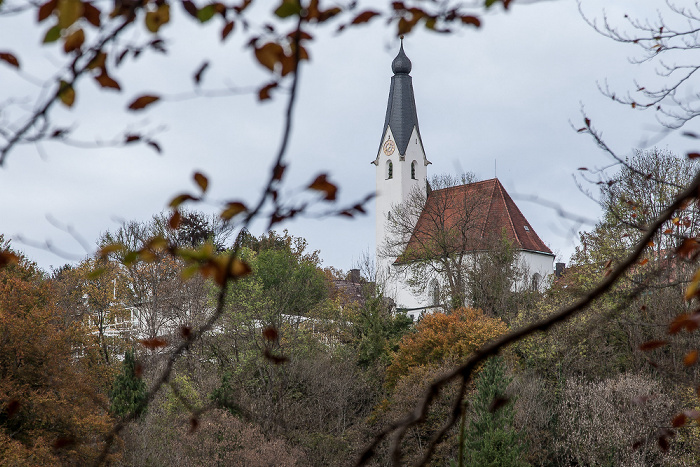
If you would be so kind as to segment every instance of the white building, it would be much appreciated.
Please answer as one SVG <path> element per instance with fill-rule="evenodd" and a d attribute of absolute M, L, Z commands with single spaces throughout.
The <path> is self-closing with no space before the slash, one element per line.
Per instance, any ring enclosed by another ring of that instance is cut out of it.
<path fill-rule="evenodd" d="M 382 257 L 380 252 L 387 236 L 387 217 L 394 207 L 407 200 L 413 190 L 420 190 L 426 200 L 421 214 L 416 221 L 408 246 L 420 248 L 420 240 L 430 228 L 430 216 L 437 209 L 445 209 L 448 225 L 451 211 L 463 209 L 465 199 L 479 201 L 471 204 L 474 210 L 468 235 L 460 244 L 463 252 L 476 255 L 486 247 L 487 239 L 493 238 L 493 234 L 504 235 L 518 251 L 519 261 L 529 273 L 532 281 L 537 287 L 553 270 L 554 255 L 539 237 L 508 194 L 499 180 L 493 179 L 431 191 L 427 181 L 427 167 L 431 163 L 427 158 L 420 133 L 410 72 L 412 66 L 401 45 L 400 51 L 392 63 L 392 77 L 382 138 L 375 159 L 372 163 L 376 166 L 376 238 L 378 275 L 386 280 L 386 295 L 394 299 L 398 308 L 406 309 L 414 318 L 437 304 L 432 293 L 415 296 L 407 284 L 405 275 L 398 272 L 397 257 Z M 407 251 L 398 262 L 406 261 Z"/>

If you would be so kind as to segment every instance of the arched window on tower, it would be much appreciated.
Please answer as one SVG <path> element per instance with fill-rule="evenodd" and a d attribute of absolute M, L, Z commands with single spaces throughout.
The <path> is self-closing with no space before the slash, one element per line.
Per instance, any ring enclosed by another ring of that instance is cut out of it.
<path fill-rule="evenodd" d="M 387 179 L 392 179 L 393 177 L 393 165 L 392 161 L 388 161 L 387 164 Z"/>
<path fill-rule="evenodd" d="M 440 304 L 440 287 L 438 282 L 436 279 L 432 279 L 431 285 L 432 305 L 437 306 Z"/>
<path fill-rule="evenodd" d="M 411 179 L 415 180 L 416 178 L 416 161 L 413 161 L 411 164 Z"/>

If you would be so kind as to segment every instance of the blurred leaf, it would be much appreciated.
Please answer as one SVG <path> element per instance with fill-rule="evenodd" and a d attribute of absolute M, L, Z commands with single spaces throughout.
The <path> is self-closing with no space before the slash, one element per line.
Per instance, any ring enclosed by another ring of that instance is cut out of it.
<path fill-rule="evenodd" d="M 269 349 L 265 349 L 263 353 L 264 357 L 273 363 L 273 364 L 278 365 L 282 364 L 288 361 L 289 360 L 287 357 L 275 355 L 270 352 Z"/>
<path fill-rule="evenodd" d="M 278 82 L 272 82 L 265 85 L 261 88 L 260 89 L 258 93 L 258 97 L 260 101 L 263 101 L 271 98 L 271 96 L 270 91 L 278 86 Z"/>
<path fill-rule="evenodd" d="M 357 15 L 351 22 L 351 24 L 360 24 L 369 22 L 373 17 L 380 15 L 377 11 L 367 10 Z"/>
<path fill-rule="evenodd" d="M 274 167 L 273 172 L 273 180 L 278 181 L 282 179 L 286 166 L 278 164 Z"/>
<path fill-rule="evenodd" d="M 109 88 L 119 90 L 121 90 L 119 83 L 113 79 L 103 71 L 101 74 L 95 77 L 96 81 L 100 84 L 101 87 L 105 88 Z"/>
<path fill-rule="evenodd" d="M 0 251 L 0 268 L 6 267 L 10 264 L 16 264 L 19 262 L 19 258 L 16 254 L 9 251 Z"/>
<path fill-rule="evenodd" d="M 700 158 L 700 153 L 692 152 L 694 153 L 688 153 L 687 156 L 689 159 L 693 159 Z"/>
<path fill-rule="evenodd" d="M 15 55 L 12 54 L 8 52 L 0 52 L 0 60 L 4 61 L 13 66 L 16 68 L 20 68 L 19 62 Z"/>
<path fill-rule="evenodd" d="M 680 413 L 673 418 L 672 423 L 672 427 L 676 428 L 680 427 L 686 424 L 687 420 L 686 414 Z"/>
<path fill-rule="evenodd" d="M 643 266 L 643 265 L 647 264 L 649 260 L 647 259 L 649 258 L 647 258 L 643 259 L 643 260 L 639 262 L 639 265 Z"/>
<path fill-rule="evenodd" d="M 640 345 L 639 348 L 642 351 L 648 351 L 664 346 L 668 344 L 668 342 L 663 340 L 650 340 Z"/>
<path fill-rule="evenodd" d="M 98 250 L 97 254 L 102 260 L 107 259 L 108 256 L 113 253 L 124 251 L 125 247 L 121 244 L 115 243 L 105 245 Z"/>
<path fill-rule="evenodd" d="M 262 332 L 263 338 L 269 341 L 276 341 L 278 338 L 278 333 L 275 327 L 271 326 L 267 326 Z"/>
<path fill-rule="evenodd" d="M 97 69 L 104 69 L 105 67 L 106 62 L 107 54 L 103 52 L 99 52 L 89 63 L 88 65 L 88 69 L 92 70 Z"/>
<path fill-rule="evenodd" d="M 134 100 L 128 107 L 131 110 L 138 110 L 143 109 L 148 106 L 156 102 L 160 99 L 158 96 L 150 95 L 143 95 Z"/>
<path fill-rule="evenodd" d="M 271 71 L 274 71 L 275 65 L 280 62 L 284 56 L 283 48 L 278 43 L 268 42 L 261 47 L 255 49 L 255 55 L 259 63 Z"/>
<path fill-rule="evenodd" d="M 153 33 L 157 33 L 162 26 L 166 24 L 170 21 L 169 8 L 170 10 L 169 4 L 163 3 L 154 11 L 150 11 L 146 13 L 145 18 L 145 24 L 148 30 Z"/>
<path fill-rule="evenodd" d="M 197 17 L 200 22 L 204 23 L 210 20 L 216 13 L 216 7 L 211 4 L 202 8 L 197 11 Z"/>
<path fill-rule="evenodd" d="M 58 96 L 62 103 L 68 107 L 72 107 L 74 103 L 76 95 L 74 90 L 70 84 L 65 81 L 61 80 L 59 86 Z"/>
<path fill-rule="evenodd" d="M 274 11 L 275 15 L 281 18 L 285 18 L 296 15 L 300 14 L 302 10 L 299 0 L 283 0 L 279 7 Z"/>
<path fill-rule="evenodd" d="M 478 17 L 467 15 L 465 15 L 460 17 L 461 21 L 463 24 L 472 25 L 478 28 L 481 26 L 481 22 Z"/>
<path fill-rule="evenodd" d="M 307 187 L 313 190 L 320 191 L 325 193 L 324 199 L 328 201 L 335 201 L 337 192 L 337 188 L 333 183 L 328 182 L 326 174 L 321 174 Z"/>
<path fill-rule="evenodd" d="M 38 10 L 38 14 L 37 19 L 38 22 L 42 22 L 51 15 L 58 5 L 58 0 L 50 0 L 40 6 Z"/>
<path fill-rule="evenodd" d="M 82 46 L 85 40 L 85 35 L 83 29 L 77 29 L 65 38 L 64 45 L 64 52 L 68 53 L 75 50 L 79 50 Z"/>
<path fill-rule="evenodd" d="M 695 273 L 691 281 L 686 290 L 685 295 L 685 300 L 690 300 L 699 294 L 700 290 L 700 268 Z"/>
<path fill-rule="evenodd" d="M 65 29 L 74 24 L 77 20 L 83 16 L 84 8 L 81 0 L 58 0 L 57 10 L 58 12 L 58 25 L 61 29 Z"/>
<path fill-rule="evenodd" d="M 194 3 L 189 0 L 183 0 L 182 4 L 185 10 L 188 14 L 194 18 L 198 18 L 198 10 Z"/>
<path fill-rule="evenodd" d="M 200 84 L 204 72 L 208 67 L 210 62 L 206 61 L 202 63 L 202 64 L 198 69 L 195 74 L 193 78 L 196 84 Z"/>
<path fill-rule="evenodd" d="M 61 28 L 58 26 L 54 26 L 48 30 L 47 31 L 44 37 L 43 42 L 44 43 L 49 43 L 54 42 L 60 38 L 61 36 Z"/>
<path fill-rule="evenodd" d="M 173 198 L 169 204 L 169 207 L 173 208 L 177 208 L 186 201 L 191 200 L 197 200 L 199 199 L 189 194 L 183 193 Z"/>
<path fill-rule="evenodd" d="M 238 214 L 247 211 L 247 207 L 243 203 L 239 202 L 228 202 L 225 208 L 220 215 L 221 218 L 225 220 L 229 220 L 234 217 Z"/>
<path fill-rule="evenodd" d="M 691 366 L 695 364 L 697 362 L 698 358 L 698 351 L 696 350 L 692 350 L 686 354 L 684 358 L 684 364 L 687 366 Z"/>
<path fill-rule="evenodd" d="M 95 7 L 92 3 L 87 2 L 83 3 L 84 9 L 83 17 L 92 25 L 98 28 L 101 26 L 101 22 L 100 17 L 101 13 L 99 9 Z"/>
<path fill-rule="evenodd" d="M 230 22 L 227 22 L 222 30 L 221 35 L 221 40 L 224 41 L 233 30 L 234 28 L 234 22 L 232 21 L 228 21 Z"/>
<path fill-rule="evenodd" d="M 208 187 L 208 180 L 206 176 L 199 172 L 195 172 L 193 176 L 193 178 L 196 183 L 199 187 L 203 194 L 206 191 Z"/>
<path fill-rule="evenodd" d="M 167 345 L 167 341 L 163 339 L 159 338 L 152 338 L 148 339 L 140 340 L 139 343 L 145 347 L 151 350 L 154 350 L 160 347 L 164 347 Z"/>
<path fill-rule="evenodd" d="M 174 210 L 168 221 L 168 224 L 171 229 L 175 230 L 179 228 L 181 221 L 181 214 L 178 210 Z"/>
<path fill-rule="evenodd" d="M 6 409 L 7 418 L 10 419 L 18 412 L 21 406 L 21 403 L 16 399 L 11 399 L 7 405 L 5 411 Z"/>

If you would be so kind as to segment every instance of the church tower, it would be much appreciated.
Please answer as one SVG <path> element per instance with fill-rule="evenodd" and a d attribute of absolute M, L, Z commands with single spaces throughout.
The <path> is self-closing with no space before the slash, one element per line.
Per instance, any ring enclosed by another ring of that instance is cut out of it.
<path fill-rule="evenodd" d="M 394 74 L 391 79 L 386 115 L 381 140 L 376 157 L 372 163 L 376 166 L 376 230 L 377 266 L 380 277 L 386 278 L 390 267 L 395 258 L 381 258 L 379 252 L 385 240 L 387 217 L 393 207 L 403 202 L 414 189 L 426 191 L 427 165 L 431 163 L 426 158 L 419 129 L 411 75 L 412 64 L 404 52 L 402 39 L 399 52 L 392 63 L 392 70 Z"/>

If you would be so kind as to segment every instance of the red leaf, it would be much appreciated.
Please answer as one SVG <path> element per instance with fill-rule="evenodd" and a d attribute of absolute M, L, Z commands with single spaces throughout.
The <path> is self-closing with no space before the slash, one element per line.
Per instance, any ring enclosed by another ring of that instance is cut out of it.
<path fill-rule="evenodd" d="M 15 68 L 19 68 L 19 63 L 17 58 L 12 54 L 8 52 L 0 52 L 0 60 L 2 60 L 15 67 Z"/>
<path fill-rule="evenodd" d="M 473 25 L 478 28 L 481 26 L 481 22 L 477 17 L 468 15 L 466 15 L 460 17 L 462 23 L 464 24 Z"/>
<path fill-rule="evenodd" d="M 210 62 L 206 61 L 205 61 L 200 67 L 197 71 L 194 76 L 194 80 L 196 84 L 199 84 L 202 78 L 204 72 L 208 67 Z"/>
<path fill-rule="evenodd" d="M 171 229 L 174 230 L 178 229 L 180 225 L 181 219 L 181 215 L 179 211 L 175 210 L 172 214 L 168 221 L 168 224 Z"/>
<path fill-rule="evenodd" d="M 277 164 L 274 169 L 273 176 L 273 180 L 278 181 L 282 179 L 286 166 Z"/>
<path fill-rule="evenodd" d="M 271 98 L 271 96 L 270 91 L 278 86 L 278 82 L 271 82 L 261 88 L 258 93 L 258 97 L 260 101 L 263 101 Z"/>
<path fill-rule="evenodd" d="M 262 332 L 263 337 L 267 340 L 270 341 L 276 341 L 278 338 L 278 333 L 276 329 L 272 326 L 270 326 L 265 328 Z"/>
<path fill-rule="evenodd" d="M 140 340 L 139 343 L 141 344 L 145 347 L 151 350 L 153 350 L 160 347 L 164 347 L 167 345 L 167 341 L 163 339 L 159 338 L 150 338 L 152 339 L 148 339 Z"/>
<path fill-rule="evenodd" d="M 700 158 L 700 153 L 696 153 L 695 152 L 691 153 L 688 153 L 687 156 L 689 159 L 693 159 Z"/>
<path fill-rule="evenodd" d="M 101 13 L 99 9 L 94 6 L 91 3 L 85 2 L 83 4 L 84 9 L 83 16 L 88 22 L 94 26 L 99 28 L 101 24 L 100 17 Z"/>
<path fill-rule="evenodd" d="M 369 21 L 374 17 L 380 14 L 380 13 L 374 11 L 368 10 L 361 13 L 354 18 L 351 22 L 351 24 L 358 24 L 365 23 Z"/>
<path fill-rule="evenodd" d="M 38 11 L 38 15 L 37 22 L 41 22 L 50 16 L 53 11 L 54 11 L 58 4 L 58 0 L 50 0 L 40 6 Z"/>
<path fill-rule="evenodd" d="M 688 352 L 684 358 L 684 364 L 687 366 L 691 366 L 695 364 L 697 362 L 698 358 L 698 351 L 696 350 L 690 350 L 692 351 Z"/>
<path fill-rule="evenodd" d="M 125 143 L 130 143 L 138 141 L 141 139 L 140 135 L 132 134 L 128 134 L 125 139 Z"/>
<path fill-rule="evenodd" d="M 655 349 L 664 346 L 668 344 L 668 342 L 663 340 L 650 340 L 640 345 L 639 348 L 642 351 L 647 351 Z"/>
<path fill-rule="evenodd" d="M 99 83 L 101 87 L 114 89 L 121 90 L 119 83 L 106 74 L 108 73 L 103 71 L 100 75 L 95 78 L 98 83 Z"/>
<path fill-rule="evenodd" d="M 131 110 L 140 110 L 158 101 L 160 97 L 152 95 L 143 95 L 134 100 L 128 107 Z"/>
<path fill-rule="evenodd" d="M 221 36 L 221 40 L 224 41 L 233 30 L 234 28 L 234 23 L 235 22 L 231 21 L 226 23 L 226 24 L 222 30 Z"/>
<path fill-rule="evenodd" d="M 337 190 L 337 186 L 327 181 L 327 174 L 321 174 L 307 187 L 313 190 L 320 191 L 325 193 L 324 200 L 330 201 L 334 201 L 336 198 Z"/>
<path fill-rule="evenodd" d="M 191 15 L 194 18 L 198 18 L 198 10 L 194 3 L 189 0 L 183 0 L 182 4 L 187 13 Z"/>

